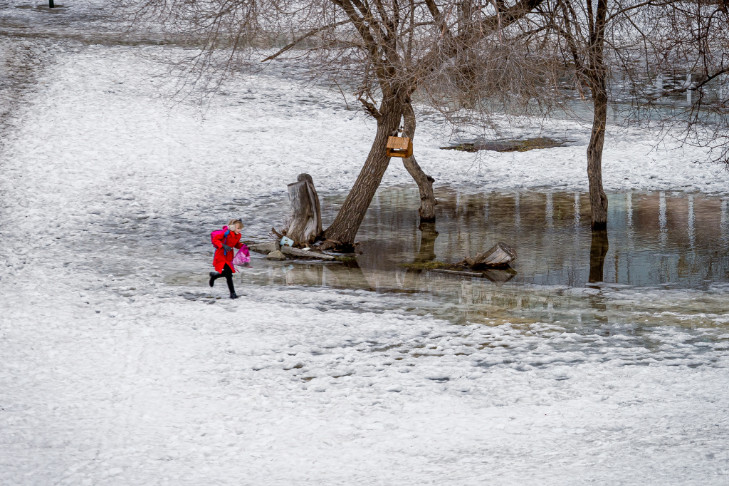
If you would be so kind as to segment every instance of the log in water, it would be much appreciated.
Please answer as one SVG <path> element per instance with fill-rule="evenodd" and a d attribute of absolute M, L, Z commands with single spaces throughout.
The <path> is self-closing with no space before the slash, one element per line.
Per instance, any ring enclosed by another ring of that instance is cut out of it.
<path fill-rule="evenodd" d="M 502 242 L 498 242 L 498 243 L 485 252 L 482 253 L 473 258 L 465 258 L 464 263 L 468 266 L 474 268 L 487 268 L 491 267 L 495 268 L 508 266 L 517 256 L 516 251 L 508 245 Z"/>

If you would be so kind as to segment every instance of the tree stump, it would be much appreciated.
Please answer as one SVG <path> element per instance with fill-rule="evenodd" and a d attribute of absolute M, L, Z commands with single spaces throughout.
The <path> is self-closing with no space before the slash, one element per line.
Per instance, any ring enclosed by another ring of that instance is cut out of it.
<path fill-rule="evenodd" d="M 286 230 L 286 236 L 294 240 L 295 244 L 301 246 L 305 246 L 314 241 L 322 234 L 322 228 L 320 204 L 318 196 L 311 176 L 307 174 L 300 174 L 297 178 L 297 182 L 288 185 L 288 192 L 292 210 L 290 221 Z"/>
<path fill-rule="evenodd" d="M 478 255 L 473 258 L 466 258 L 462 263 L 472 268 L 493 268 L 506 267 L 517 257 L 516 252 L 514 249 L 504 243 L 499 242 L 487 251 Z"/>

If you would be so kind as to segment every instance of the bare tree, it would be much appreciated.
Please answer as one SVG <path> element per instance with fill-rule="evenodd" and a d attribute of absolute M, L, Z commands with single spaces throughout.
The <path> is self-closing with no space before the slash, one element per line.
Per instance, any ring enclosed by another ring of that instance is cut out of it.
<path fill-rule="evenodd" d="M 361 223 L 389 163 L 386 153 L 387 138 L 399 128 L 405 114 L 405 133 L 411 137 L 415 135 L 416 121 L 411 99 L 414 94 L 442 76 L 443 69 L 483 42 L 524 17 L 544 0 L 481 1 L 467 0 L 320 0 L 303 3 L 291 0 L 238 1 L 224 0 L 144 0 L 138 17 L 156 17 L 173 30 L 186 32 L 202 40 L 201 66 L 221 52 L 231 61 L 236 55 L 256 52 L 254 48 L 286 33 L 292 39 L 277 52 L 263 59 L 267 61 L 284 55 L 305 56 L 319 74 L 339 79 L 344 86 L 356 80 L 355 94 L 368 114 L 376 120 L 377 128 L 370 151 L 353 187 L 331 225 L 324 232 L 324 236 L 340 247 L 351 247 Z M 420 215 L 423 222 L 435 219 L 432 178 L 425 174 L 413 157 L 404 161 L 406 168 L 418 184 L 421 195 Z"/>
<path fill-rule="evenodd" d="M 687 2 L 676 0 L 550 0 L 539 6 L 539 16 L 533 18 L 525 36 L 539 38 L 544 54 L 561 60 L 565 68 L 572 73 L 573 85 L 582 97 L 587 93 L 593 104 L 592 132 L 587 151 L 587 170 L 591 207 L 592 228 L 600 230 L 606 228 L 608 203 L 602 184 L 602 158 L 607 120 L 608 104 L 612 94 L 618 93 L 632 102 L 634 109 L 631 116 L 638 120 L 655 120 L 657 103 L 663 96 L 690 91 L 699 93 L 679 118 L 662 118 L 661 123 L 663 127 L 675 127 L 676 122 L 684 124 L 687 142 L 704 143 L 719 149 L 725 159 L 729 149 L 726 94 L 708 107 L 705 86 L 727 72 L 729 29 L 726 4 L 723 0 L 699 0 Z M 696 80 L 690 78 L 680 86 L 656 92 L 655 80 L 661 71 L 668 72 L 680 69 L 693 72 Z"/>
<path fill-rule="evenodd" d="M 678 123 L 685 123 L 684 142 L 710 148 L 714 160 L 729 164 L 729 5 L 726 0 L 700 0 L 686 3 L 671 3 L 662 16 L 662 22 L 669 27 L 672 37 L 669 47 L 663 57 L 664 63 L 658 68 L 669 72 L 677 67 L 686 73 L 684 81 L 677 86 L 671 86 L 656 95 L 652 101 L 659 102 L 666 96 L 681 94 L 686 96 L 686 109 L 678 114 Z"/>
<path fill-rule="evenodd" d="M 608 22 L 609 0 L 598 0 L 594 5 L 592 0 L 558 0 L 550 14 L 554 16 L 556 29 L 564 42 L 577 76 L 578 86 L 586 85 L 589 89 L 593 104 L 593 120 L 591 136 L 587 151 L 587 170 L 591 208 L 591 222 L 594 229 L 606 228 L 608 201 L 602 185 L 602 159 L 607 119 L 608 97 L 607 85 L 608 69 L 605 62 L 605 52 L 606 29 Z"/>

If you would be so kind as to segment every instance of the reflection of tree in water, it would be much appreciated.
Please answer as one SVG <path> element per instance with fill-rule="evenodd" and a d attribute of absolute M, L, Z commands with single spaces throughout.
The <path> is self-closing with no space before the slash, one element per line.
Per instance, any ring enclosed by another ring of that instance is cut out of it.
<path fill-rule="evenodd" d="M 373 290 L 373 286 L 369 283 L 357 261 L 353 259 L 342 263 L 320 264 L 298 264 L 292 265 L 285 270 L 285 281 L 286 285 L 324 286 L 335 288 L 369 290 Z"/>
<path fill-rule="evenodd" d="M 420 232 L 420 244 L 413 261 L 415 263 L 426 263 L 434 260 L 436 256 L 435 251 L 435 243 L 438 233 L 435 227 L 435 223 L 422 223 L 419 228 Z"/>
<path fill-rule="evenodd" d="M 604 279 L 604 269 L 605 257 L 609 248 L 609 244 L 607 230 L 601 229 L 603 230 L 593 230 L 592 235 L 590 251 L 590 268 L 588 281 L 591 283 L 602 282 Z"/>
<path fill-rule="evenodd" d="M 600 229 L 596 230 L 592 230 L 592 235 L 590 251 L 590 268 L 588 281 L 591 283 L 596 283 L 604 281 L 604 270 L 605 258 L 609 248 L 608 234 L 606 229 Z M 594 320 L 598 322 L 607 322 L 608 320 L 606 316 L 607 306 L 604 300 L 601 296 L 590 296 L 588 299 L 590 307 L 595 310 Z"/>
<path fill-rule="evenodd" d="M 508 280 L 512 283 L 582 286 L 605 282 L 644 286 L 671 282 L 681 286 L 704 287 L 707 283 L 729 281 L 729 201 L 710 196 L 650 193 L 611 194 L 610 246 L 606 232 L 590 232 L 588 196 L 583 193 L 553 193 L 549 196 L 537 192 L 474 194 L 444 189 L 439 191 L 437 232 L 434 225 L 420 225 L 413 208 L 417 206 L 418 192 L 399 188 L 381 190 L 363 226 L 357 261 L 366 280 L 372 289 L 431 290 L 436 272 L 427 270 L 434 267 L 430 262 L 454 263 L 487 250 L 494 242 L 503 241 L 517 250 L 520 257 L 513 266 L 517 273 L 498 271 L 477 276 L 498 283 Z M 339 283 L 348 269 L 331 267 L 331 281 Z M 457 281 L 459 276 L 446 277 Z"/>
<path fill-rule="evenodd" d="M 417 251 L 414 256 L 413 263 L 425 263 L 434 261 L 436 257 L 435 248 L 435 244 L 438 234 L 435 227 L 435 223 L 426 222 L 428 223 L 421 223 L 419 227 L 420 237 L 420 243 Z M 420 287 L 420 279 L 424 272 L 424 269 L 411 267 L 406 270 L 403 282 L 403 287 L 410 289 L 415 289 Z"/>

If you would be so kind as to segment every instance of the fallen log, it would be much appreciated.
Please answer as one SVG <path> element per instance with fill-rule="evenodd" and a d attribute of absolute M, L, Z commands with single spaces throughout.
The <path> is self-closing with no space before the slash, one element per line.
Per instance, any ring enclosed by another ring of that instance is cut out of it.
<path fill-rule="evenodd" d="M 279 245 L 278 241 L 269 241 L 262 243 L 256 243 L 248 245 L 250 250 L 255 252 L 264 254 L 266 255 L 274 251 L 279 250 Z"/>
<path fill-rule="evenodd" d="M 430 270 L 435 273 L 445 274 L 463 277 L 483 278 L 495 283 L 505 283 L 512 279 L 517 274 L 513 269 L 506 267 L 508 268 L 492 268 L 481 271 L 457 269 L 458 268 L 438 268 Z"/>
<path fill-rule="evenodd" d="M 282 246 L 280 250 L 282 253 L 288 257 L 308 259 L 313 259 L 327 261 L 335 261 L 337 257 L 316 251 L 306 250 L 299 249 L 286 246 Z"/>
<path fill-rule="evenodd" d="M 337 256 L 314 250 L 307 250 L 286 246 L 281 246 L 278 241 L 266 241 L 268 242 L 256 243 L 252 243 L 248 245 L 251 251 L 267 255 L 275 252 L 279 252 L 284 256 L 288 258 L 307 259 L 326 261 L 332 261 L 337 260 Z"/>
<path fill-rule="evenodd" d="M 472 258 L 467 258 L 462 261 L 461 264 L 473 268 L 493 268 L 506 267 L 517 258 L 516 251 L 505 243 L 499 242 L 488 250 Z"/>

